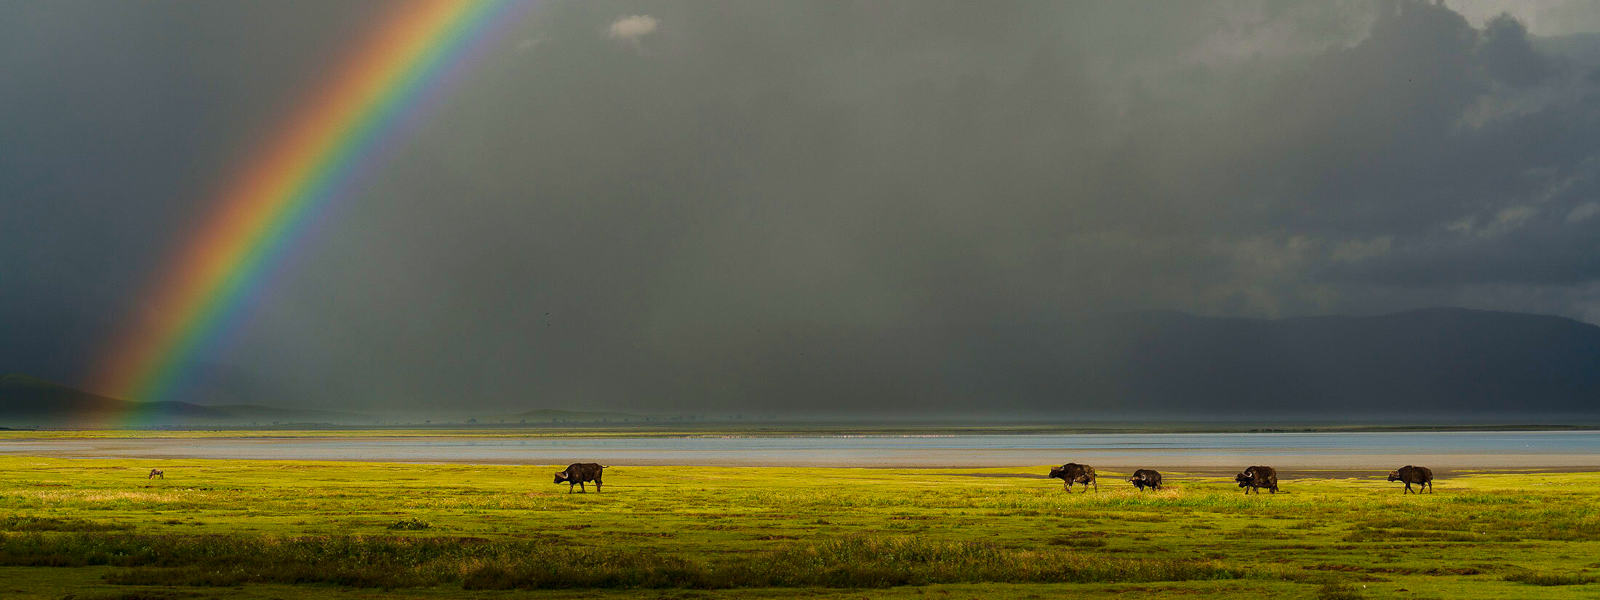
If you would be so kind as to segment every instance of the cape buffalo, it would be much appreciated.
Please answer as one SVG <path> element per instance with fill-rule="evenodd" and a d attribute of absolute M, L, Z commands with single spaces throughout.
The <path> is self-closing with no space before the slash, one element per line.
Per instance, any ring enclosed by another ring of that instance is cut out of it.
<path fill-rule="evenodd" d="M 580 491 L 586 493 L 583 484 L 590 481 L 596 483 L 597 493 L 601 492 L 603 469 L 608 468 L 597 463 L 573 463 L 563 471 L 555 473 L 554 483 L 558 484 L 564 482 L 569 483 L 569 495 L 575 485 Z"/>
<path fill-rule="evenodd" d="M 1244 471 L 1236 475 L 1236 481 L 1241 488 L 1245 488 L 1245 493 L 1249 494 L 1253 489 L 1259 495 L 1259 488 L 1267 488 L 1274 495 L 1278 490 L 1276 470 L 1269 466 L 1251 466 Z"/>
<path fill-rule="evenodd" d="M 1135 485 L 1138 489 L 1142 491 L 1146 488 L 1157 490 L 1161 489 L 1162 477 L 1160 473 L 1156 471 L 1148 469 L 1137 469 L 1128 480 Z"/>
<path fill-rule="evenodd" d="M 1059 467 L 1052 468 L 1048 477 L 1062 479 L 1064 483 L 1064 489 L 1070 492 L 1070 486 L 1074 483 L 1084 484 L 1086 493 L 1091 485 L 1098 491 L 1095 469 L 1091 466 L 1074 463 L 1068 463 Z"/>
<path fill-rule="evenodd" d="M 1403 493 L 1418 493 L 1425 488 L 1432 494 L 1432 489 L 1433 472 L 1428 468 L 1408 465 L 1390 473 L 1387 478 L 1389 482 L 1400 481 L 1405 482 L 1405 489 Z M 1417 483 L 1419 491 L 1413 492 L 1411 485 Z"/>

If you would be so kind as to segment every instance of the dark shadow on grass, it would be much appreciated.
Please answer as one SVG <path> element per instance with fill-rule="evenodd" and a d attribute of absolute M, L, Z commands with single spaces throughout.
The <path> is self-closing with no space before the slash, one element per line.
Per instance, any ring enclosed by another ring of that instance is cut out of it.
<path fill-rule="evenodd" d="M 807 587 L 876 588 L 907 585 L 1001 582 L 1036 583 L 1141 582 L 1230 579 L 1251 576 L 1247 571 L 1211 561 L 1121 558 L 1064 548 L 1016 549 L 975 542 L 935 542 L 899 537 L 854 537 L 792 544 L 774 551 L 708 560 L 694 559 L 654 551 L 562 546 L 523 541 L 493 541 L 465 538 L 337 537 L 279 538 L 66 533 L 0 534 L 0 566 L 75 566 L 106 565 L 128 568 L 105 576 L 109 583 L 131 585 L 227 586 L 257 583 L 301 584 L 319 583 L 368 588 L 410 588 L 455 584 L 467 589 L 631 588 L 688 588 Z"/>

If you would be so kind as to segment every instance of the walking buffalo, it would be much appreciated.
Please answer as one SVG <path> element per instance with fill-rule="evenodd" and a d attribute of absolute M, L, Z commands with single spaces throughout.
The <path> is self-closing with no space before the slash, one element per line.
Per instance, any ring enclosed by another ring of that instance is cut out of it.
<path fill-rule="evenodd" d="M 1391 482 L 1400 481 L 1405 482 L 1405 489 L 1403 493 L 1418 493 L 1425 488 L 1432 494 L 1433 473 L 1429 468 L 1407 465 L 1389 474 L 1387 479 Z M 1417 483 L 1419 491 L 1413 492 L 1411 485 Z"/>
<path fill-rule="evenodd" d="M 1236 481 L 1241 488 L 1245 488 L 1245 493 L 1249 494 L 1254 488 L 1255 493 L 1259 494 L 1259 489 L 1266 488 L 1274 495 L 1278 490 L 1276 470 L 1269 466 L 1251 466 L 1244 471 L 1236 475 Z"/>
<path fill-rule="evenodd" d="M 1147 488 L 1155 490 L 1159 490 L 1162 483 L 1162 477 L 1160 473 L 1156 471 L 1148 469 L 1137 469 L 1128 480 L 1141 491 Z"/>
<path fill-rule="evenodd" d="M 555 473 L 554 483 L 558 484 L 565 482 L 569 484 L 569 495 L 575 485 L 581 492 L 587 493 L 583 486 L 584 482 L 592 481 L 596 484 L 597 494 L 601 492 L 603 469 L 608 467 L 595 463 L 573 463 L 563 471 Z"/>
<path fill-rule="evenodd" d="M 1074 463 L 1068 463 L 1059 467 L 1052 468 L 1048 477 L 1062 479 L 1064 483 L 1064 489 L 1070 492 L 1070 488 L 1073 483 L 1082 483 L 1085 487 L 1085 494 L 1088 490 L 1088 487 L 1092 485 L 1097 493 L 1098 489 L 1095 469 L 1091 466 Z"/>

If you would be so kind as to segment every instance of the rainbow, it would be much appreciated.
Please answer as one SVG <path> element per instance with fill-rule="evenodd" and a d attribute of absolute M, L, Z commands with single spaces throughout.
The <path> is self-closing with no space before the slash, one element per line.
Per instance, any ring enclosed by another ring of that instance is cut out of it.
<path fill-rule="evenodd" d="M 184 242 L 154 282 L 129 327 L 119 335 L 91 378 L 93 390 L 113 397 L 142 402 L 169 400 L 194 362 L 243 318 L 243 310 L 309 223 L 352 188 L 381 161 L 386 152 L 458 78 L 458 74 L 509 27 L 532 2 L 511 0 L 407 0 L 390 2 L 368 37 L 360 41 L 277 131 L 282 132 L 259 150 L 222 191 L 209 218 Z M 127 419 L 160 419 L 142 409 Z"/>

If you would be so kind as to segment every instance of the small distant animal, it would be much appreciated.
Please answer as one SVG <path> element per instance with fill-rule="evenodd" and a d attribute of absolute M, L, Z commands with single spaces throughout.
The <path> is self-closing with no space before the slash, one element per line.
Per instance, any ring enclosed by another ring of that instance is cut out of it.
<path fill-rule="evenodd" d="M 1259 495 L 1259 489 L 1266 488 L 1274 495 L 1278 490 L 1278 481 L 1275 469 L 1269 466 L 1252 466 L 1235 476 L 1240 488 L 1245 488 L 1245 493 L 1248 494 L 1253 490 Z"/>
<path fill-rule="evenodd" d="M 164 479 L 164 471 L 160 469 L 156 469 L 152 468 L 150 471 L 147 479 L 151 479 L 160 478 Z"/>
<path fill-rule="evenodd" d="M 1141 491 L 1147 488 L 1154 490 L 1159 490 L 1162 483 L 1162 477 L 1160 473 L 1154 470 L 1146 469 L 1137 469 L 1128 480 Z"/>
<path fill-rule="evenodd" d="M 563 471 L 556 472 L 554 482 L 557 484 L 565 482 L 569 484 L 569 495 L 575 485 L 583 493 L 587 493 L 582 484 L 591 481 L 596 484 L 597 494 L 601 492 L 603 470 L 609 467 L 596 463 L 573 463 Z"/>
<path fill-rule="evenodd" d="M 1434 477 L 1430 468 L 1407 465 L 1395 471 L 1391 471 L 1387 478 L 1389 482 L 1401 481 L 1405 483 L 1405 489 L 1403 493 L 1421 493 L 1420 489 L 1427 489 L 1430 494 L 1433 490 L 1432 483 Z M 1417 483 L 1419 491 L 1413 492 L 1411 485 Z"/>
<path fill-rule="evenodd" d="M 1074 463 L 1068 463 L 1058 467 L 1051 468 L 1049 478 L 1061 478 L 1064 482 L 1064 489 L 1070 492 L 1072 483 L 1080 483 L 1084 485 L 1084 492 L 1088 493 L 1088 488 L 1092 485 L 1097 493 L 1096 470 L 1091 466 Z"/>

